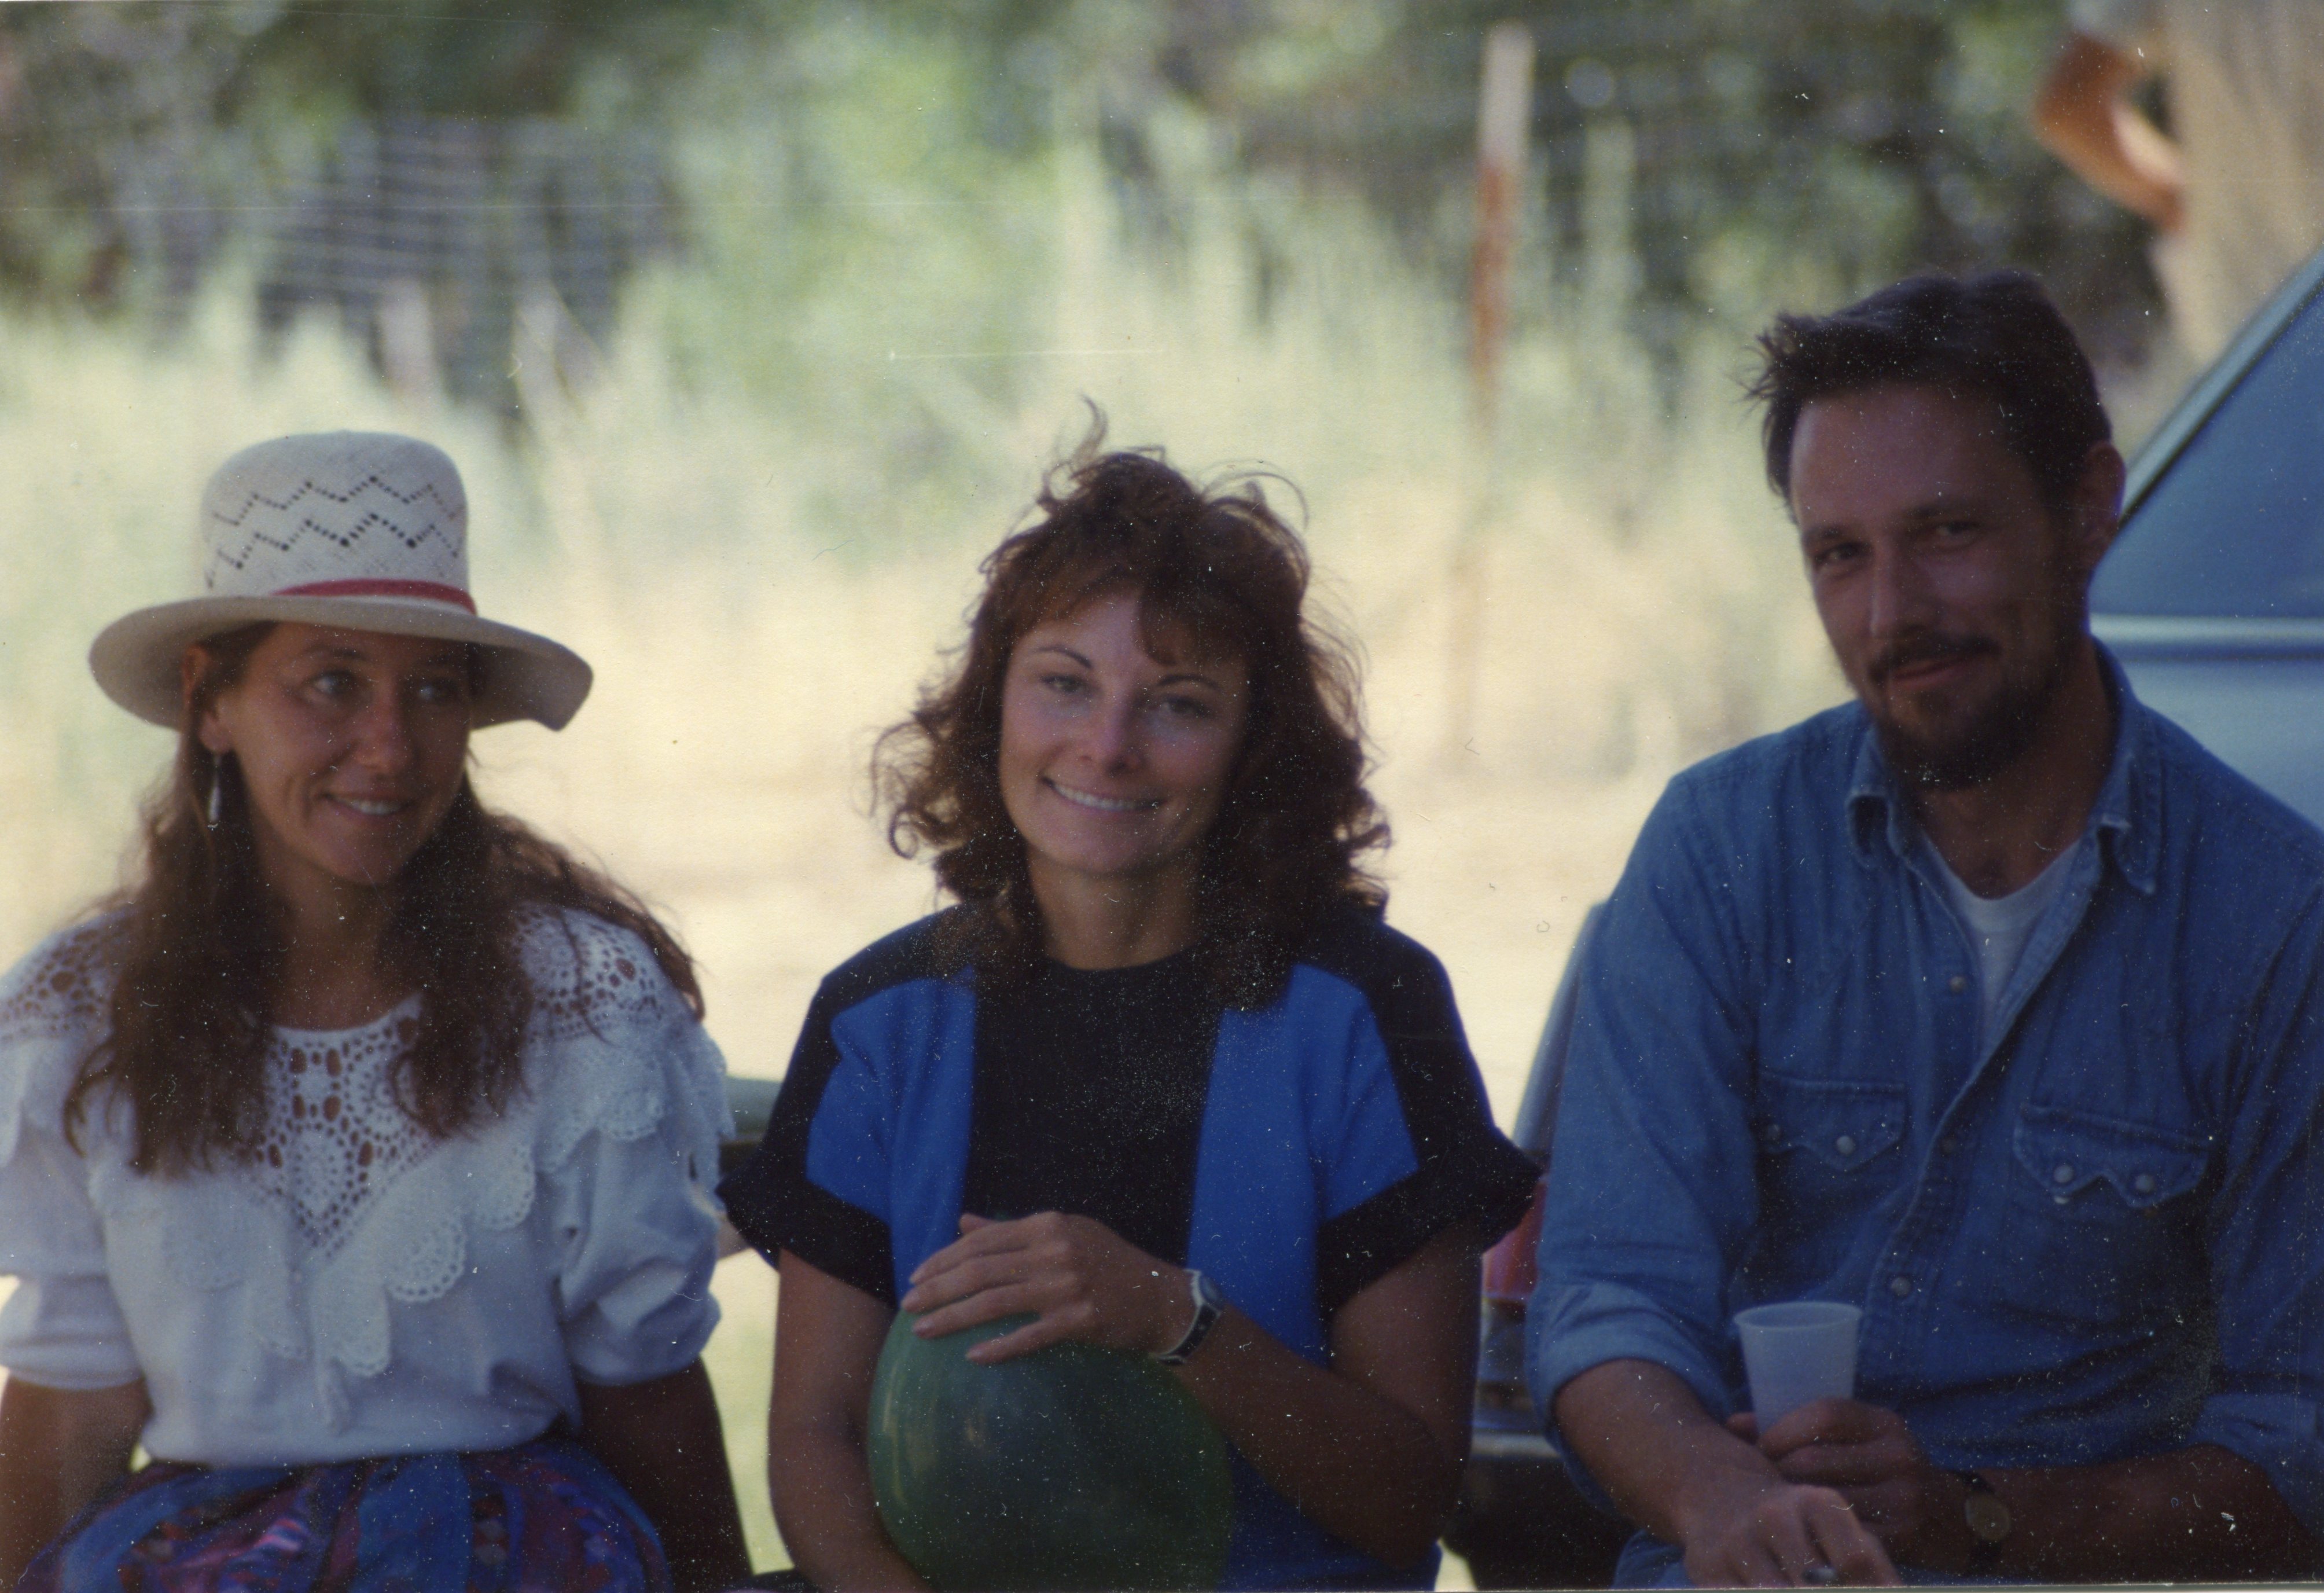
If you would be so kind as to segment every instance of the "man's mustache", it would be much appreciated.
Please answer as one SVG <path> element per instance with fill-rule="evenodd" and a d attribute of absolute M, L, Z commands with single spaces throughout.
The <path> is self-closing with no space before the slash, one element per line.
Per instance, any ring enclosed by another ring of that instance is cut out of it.
<path fill-rule="evenodd" d="M 1875 683 L 1885 684 L 1893 672 L 1927 663 L 1945 662 L 1996 653 L 1998 648 L 1990 641 L 1982 637 L 1932 635 L 1905 637 L 1885 649 L 1870 662 L 1868 672 Z"/>

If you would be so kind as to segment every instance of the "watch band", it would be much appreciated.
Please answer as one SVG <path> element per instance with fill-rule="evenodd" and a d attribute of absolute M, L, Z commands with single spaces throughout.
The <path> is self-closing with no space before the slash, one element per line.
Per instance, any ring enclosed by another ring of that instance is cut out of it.
<path fill-rule="evenodd" d="M 1226 1303 L 1213 1283 L 1197 1269 L 1187 1269 L 1194 1307 L 1194 1314 L 1185 1333 L 1170 1350 L 1155 1353 L 1155 1358 L 1162 1364 L 1174 1366 L 1185 1364 L 1200 1348 L 1222 1315 Z"/>

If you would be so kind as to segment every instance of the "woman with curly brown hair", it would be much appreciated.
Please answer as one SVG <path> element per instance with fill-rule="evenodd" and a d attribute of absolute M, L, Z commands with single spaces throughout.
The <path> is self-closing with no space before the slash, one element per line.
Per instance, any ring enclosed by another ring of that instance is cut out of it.
<path fill-rule="evenodd" d="M 1536 1172 L 1494 1128 L 1439 965 L 1380 922 L 1387 893 L 1360 865 L 1387 835 L 1367 791 L 1353 660 L 1305 614 L 1305 551 L 1257 489 L 1204 491 L 1150 452 L 1099 452 L 1094 436 L 1039 495 L 1035 521 L 993 553 L 961 662 L 883 742 L 878 765 L 898 850 L 928 849 L 954 907 L 872 946 L 826 978 L 812 1007 L 762 1150 L 721 1189 L 738 1227 L 782 1268 L 770 1450 L 777 1516 L 802 1571 L 825 1587 L 917 1586 L 876 1514 L 864 1449 L 870 1380 L 896 1311 L 930 1338 L 1021 1313 L 1032 1320 L 967 1352 L 987 1365 L 1071 1339 L 1163 1359 L 1232 1445 L 1235 1507 L 1225 1586 L 1428 1587 L 1466 1453 L 1480 1250 L 1522 1212 Z"/>
<path fill-rule="evenodd" d="M 51 940 L 0 982 L 0 1273 L 19 1279 L 0 1324 L 0 1584 L 42 1592 L 556 1588 L 635 1590 L 724 1587 L 749 1574 L 701 1349 L 718 1317 L 706 1291 L 716 1236 L 706 1190 L 725 1105 L 689 959 L 634 897 L 476 799 L 466 776 L 470 730 L 521 718 L 561 728 L 589 690 L 588 666 L 553 641 L 478 617 L 466 588 L 466 500 L 450 459 L 410 438 L 346 433 L 276 439 L 229 459 L 204 494 L 204 594 L 135 612 L 107 628 L 90 655 L 98 683 L 126 709 L 179 733 L 173 773 L 146 808 L 143 878 L 109 909 Z"/>

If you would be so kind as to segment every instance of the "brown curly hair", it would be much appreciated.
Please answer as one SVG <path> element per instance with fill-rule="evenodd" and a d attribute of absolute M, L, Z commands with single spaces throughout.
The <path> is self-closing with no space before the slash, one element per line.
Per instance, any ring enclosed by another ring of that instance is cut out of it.
<path fill-rule="evenodd" d="M 107 1037 L 82 1063 L 67 1102 L 68 1130 L 78 1126 L 99 1091 L 117 1095 L 133 1111 L 137 1171 L 172 1175 L 255 1156 L 267 1114 L 264 1062 L 279 949 L 259 870 L 250 813 L 235 761 L 211 755 L 194 732 L 208 705 L 237 681 L 272 625 L 259 623 L 204 643 L 202 671 L 189 692 L 174 764 L 144 807 L 141 880 L 109 903 L 107 960 L 115 971 Z M 528 908 L 578 909 L 638 935 L 698 1017 L 703 1002 L 688 954 L 633 895 L 512 819 L 484 809 L 466 778 L 447 814 L 406 866 L 383 949 L 394 977 L 423 994 L 417 1031 L 397 1061 L 392 1084 L 398 1105 L 430 1135 L 447 1138 L 503 1109 L 522 1085 L 522 1043 L 534 1003 L 519 946 Z M 210 827 L 205 813 L 214 782 L 219 785 L 219 823 Z"/>
<path fill-rule="evenodd" d="M 1383 912 L 1388 893 L 1359 859 L 1388 842 L 1388 829 L 1363 783 L 1367 767 L 1354 648 L 1304 609 L 1311 567 L 1300 536 L 1271 508 L 1253 475 L 1197 486 L 1153 449 L 1104 452 L 1102 415 L 1074 454 L 1048 473 L 1032 507 L 1033 523 L 1008 537 L 982 564 L 986 583 L 955 667 L 923 691 L 912 715 L 880 737 L 872 767 L 893 849 L 908 857 L 930 849 L 938 884 L 963 905 L 943 921 L 937 945 L 954 968 L 973 967 L 980 980 L 1015 983 L 1038 965 L 1045 936 L 1022 842 L 1004 807 L 998 770 L 1003 682 L 1015 645 L 1028 630 L 1110 592 L 1136 591 L 1149 652 L 1165 637 L 1201 656 L 1240 660 L 1250 683 L 1245 733 L 1215 820 L 1204 843 L 1196 890 L 1196 950 L 1221 995 L 1238 1006 L 1263 1005 L 1281 989 L 1296 944 L 1322 915 L 1337 909 Z"/>

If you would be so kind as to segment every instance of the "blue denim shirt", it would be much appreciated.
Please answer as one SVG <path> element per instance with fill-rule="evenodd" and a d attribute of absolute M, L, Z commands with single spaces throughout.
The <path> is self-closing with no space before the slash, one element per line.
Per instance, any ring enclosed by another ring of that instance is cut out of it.
<path fill-rule="evenodd" d="M 1900 1412 L 1932 1459 L 1944 1468 L 2076 1466 L 2210 1443 L 2258 1463 L 2310 1531 L 2324 1536 L 2324 837 L 2138 703 L 2107 657 L 2119 724 L 2111 766 L 2065 887 L 2034 930 L 1981 1049 L 1977 965 L 1860 709 L 1850 704 L 1703 763 L 1674 779 L 1644 829 L 1581 970 L 1575 1030 L 1555 1136 L 1528 1348 L 1529 1381 L 1541 1411 L 1573 1375 L 1612 1358 L 1642 1357 L 1682 1376 L 1715 1416 L 1748 1407 L 1730 1316 L 1755 1303 L 1817 1297 L 1862 1307 L 1858 1397 Z"/>

